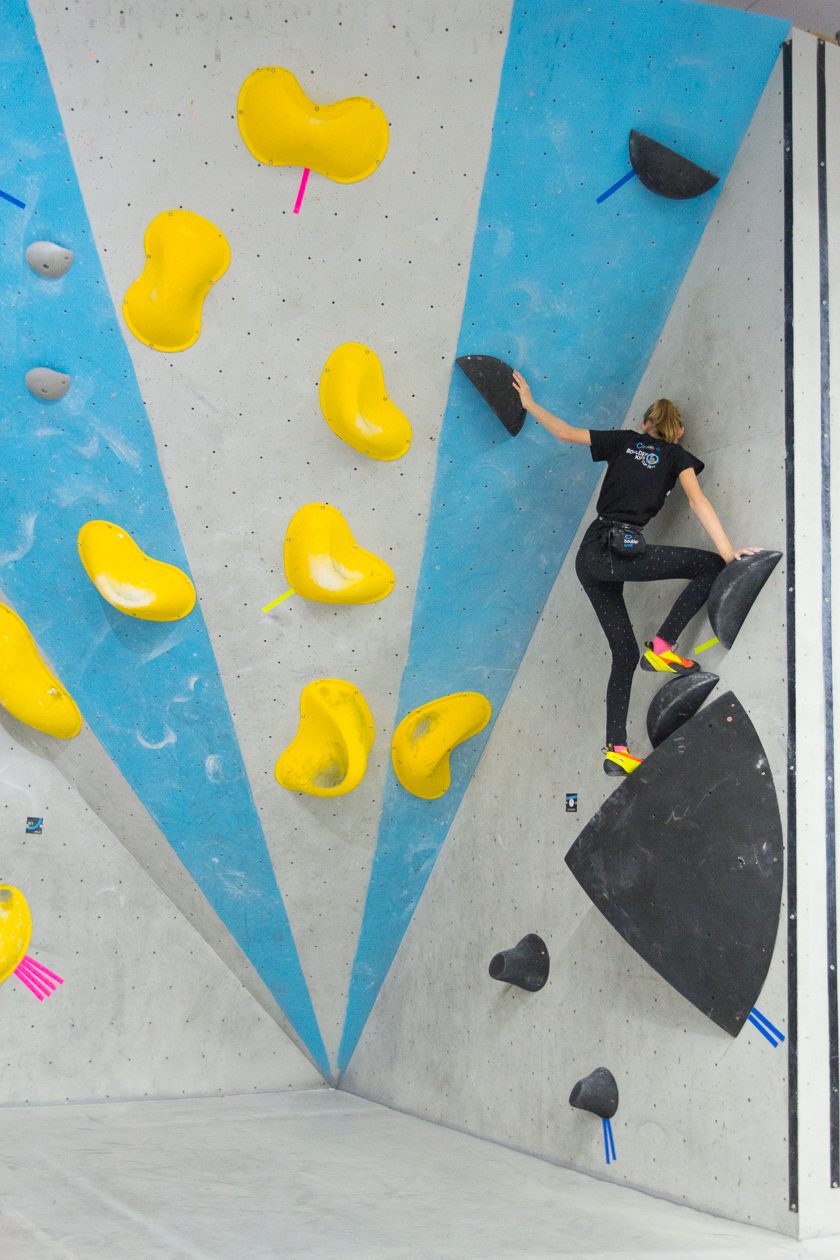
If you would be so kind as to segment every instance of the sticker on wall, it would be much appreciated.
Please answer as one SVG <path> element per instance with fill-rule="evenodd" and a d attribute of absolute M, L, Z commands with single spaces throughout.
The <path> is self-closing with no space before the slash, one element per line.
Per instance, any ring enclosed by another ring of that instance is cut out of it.
<path fill-rule="evenodd" d="M 567 792 L 565 796 L 565 809 L 567 813 L 577 813 L 578 805 L 578 792 Z"/>
<path fill-rule="evenodd" d="M 457 746 L 480 732 L 488 723 L 492 714 L 490 702 L 480 692 L 464 691 L 435 699 L 416 708 L 402 719 L 392 736 L 392 762 L 397 779 L 408 792 L 423 799 L 434 800 L 445 794 L 451 783 L 450 755 Z"/>
<path fill-rule="evenodd" d="M 180 620 L 188 615 L 195 606 L 196 595 L 192 580 L 177 566 L 150 557 L 142 550 L 127 531 L 109 521 L 95 520 L 87 522 L 78 532 L 78 551 L 85 570 L 102 598 L 126 615 L 149 621 L 164 622 Z"/>
<path fill-rule="evenodd" d="M 347 342 L 333 350 L 322 371 L 319 388 L 319 400 L 323 416 L 334 433 L 354 449 L 374 459 L 388 461 L 399 459 L 409 450 L 412 440 L 412 429 L 407 417 L 390 400 L 386 391 L 382 366 L 376 352 L 361 343 Z"/>
<path fill-rule="evenodd" d="M 43 831 L 43 817 L 27 816 L 26 823 L 25 833 L 29 835 L 40 835 Z"/>
<path fill-rule="evenodd" d="M 243 82 L 237 102 L 237 120 L 244 143 L 258 162 L 272 166 L 303 167 L 303 174 L 294 209 L 299 214 L 310 170 L 340 183 L 354 183 L 371 175 L 384 159 L 389 143 L 388 122 L 380 106 L 370 99 L 362 97 L 346 98 L 332 104 L 317 104 L 308 97 L 291 71 L 277 65 L 256 69 Z"/>
<path fill-rule="evenodd" d="M 63 984 L 63 979 L 27 954 L 32 934 L 32 920 L 28 904 L 20 890 L 10 885 L 0 885 L 0 985 L 13 974 L 41 1001 L 52 994 L 58 985 Z"/>
<path fill-rule="evenodd" d="M 280 785 L 288 790 L 323 797 L 345 795 L 358 787 L 366 771 L 368 755 L 374 742 L 375 730 L 371 711 L 362 693 L 352 684 L 341 679 L 326 678 L 314 680 L 303 689 L 300 699 L 300 724 L 295 736 L 276 762 L 275 777 Z"/>
<path fill-rule="evenodd" d="M 147 227 L 144 237 L 145 265 L 142 273 L 127 290 L 123 303 L 123 315 L 129 328 L 136 338 L 151 348 L 163 352 L 180 352 L 193 345 L 201 333 L 203 303 L 211 289 L 228 268 L 231 255 L 227 239 L 217 227 L 199 214 L 178 208 L 163 212 L 155 217 Z"/>
<path fill-rule="evenodd" d="M 261 610 L 267 612 L 294 593 L 317 602 L 339 604 L 366 604 L 380 601 L 388 596 L 394 588 L 395 576 L 389 564 L 357 543 L 344 517 L 338 509 L 326 503 L 314 502 L 303 506 L 295 513 L 287 528 L 283 557 L 285 576 L 290 589 Z"/>
<path fill-rule="evenodd" d="M 44 661 L 27 626 L 14 610 L 0 603 L 0 704 L 14 717 L 35 729 L 58 738 L 69 739 L 78 735 L 82 727 L 82 717 L 76 703 Z"/>

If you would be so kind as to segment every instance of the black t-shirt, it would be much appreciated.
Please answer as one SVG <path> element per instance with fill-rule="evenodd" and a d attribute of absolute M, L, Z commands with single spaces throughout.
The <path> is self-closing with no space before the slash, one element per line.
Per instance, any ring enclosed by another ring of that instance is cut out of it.
<path fill-rule="evenodd" d="M 597 503 L 597 514 L 608 519 L 643 527 L 659 512 L 682 470 L 692 468 L 699 474 L 704 468 L 704 462 L 678 445 L 632 430 L 594 430 L 590 432 L 592 461 L 607 461 L 608 465 Z"/>

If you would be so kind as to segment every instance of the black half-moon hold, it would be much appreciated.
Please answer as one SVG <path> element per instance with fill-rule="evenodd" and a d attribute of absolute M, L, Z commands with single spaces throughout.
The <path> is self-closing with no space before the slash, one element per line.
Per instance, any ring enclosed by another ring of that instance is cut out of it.
<path fill-rule="evenodd" d="M 565 857 L 567 865 L 597 908 L 646 962 L 705 1015 L 732 1036 L 737 1035 L 758 998 L 770 964 L 779 921 L 783 868 L 782 828 L 775 788 L 764 749 L 743 707 L 730 691 L 703 709 L 658 748 L 610 796 L 581 833 Z"/>
<path fill-rule="evenodd" d="M 588 1111 L 602 1118 L 611 1118 L 616 1114 L 619 1102 L 618 1085 L 613 1075 L 606 1067 L 597 1067 L 587 1076 L 576 1082 L 569 1097 L 570 1105 L 579 1109 Z"/>
<path fill-rule="evenodd" d="M 762 588 L 782 557 L 783 552 L 765 550 L 731 562 L 719 573 L 712 586 L 708 599 L 707 609 L 711 626 L 719 641 L 727 648 L 731 648 L 751 608 Z"/>
<path fill-rule="evenodd" d="M 494 412 L 511 435 L 515 436 L 522 430 L 526 414 L 519 397 L 512 384 L 513 370 L 507 363 L 495 357 L 482 355 L 468 355 L 457 358 L 456 362 Z"/>
<path fill-rule="evenodd" d="M 545 985 L 549 974 L 549 955 L 545 942 L 537 934 L 529 934 L 522 938 L 515 947 L 495 954 L 489 963 L 489 973 L 492 978 L 503 983 L 512 984 L 529 991 L 538 991 Z"/>
<path fill-rule="evenodd" d="M 663 145 L 633 128 L 629 135 L 629 156 L 632 167 L 643 185 L 653 192 L 670 199 L 690 199 L 707 192 L 719 182 L 719 177 L 692 162 L 676 151 Z"/>
<path fill-rule="evenodd" d="M 719 681 L 719 676 L 711 672 L 697 671 L 669 681 L 656 692 L 650 704 L 647 715 L 647 731 L 651 746 L 656 747 L 672 734 L 699 710 L 704 701 Z"/>

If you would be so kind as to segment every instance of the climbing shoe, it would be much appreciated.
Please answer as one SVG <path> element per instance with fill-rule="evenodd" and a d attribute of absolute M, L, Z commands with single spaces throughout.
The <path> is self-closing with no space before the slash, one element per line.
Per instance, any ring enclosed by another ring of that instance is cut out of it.
<path fill-rule="evenodd" d="M 616 751 L 611 744 L 604 748 L 604 759 L 603 766 L 605 773 L 611 776 L 625 776 L 631 773 L 641 764 L 643 759 L 634 756 L 626 751 Z"/>
<path fill-rule="evenodd" d="M 698 663 L 689 659 L 683 658 L 670 648 L 660 653 L 655 652 L 651 642 L 645 642 L 646 650 L 640 660 L 640 669 L 651 672 L 663 672 L 676 675 L 684 675 L 698 671 L 700 667 Z"/>

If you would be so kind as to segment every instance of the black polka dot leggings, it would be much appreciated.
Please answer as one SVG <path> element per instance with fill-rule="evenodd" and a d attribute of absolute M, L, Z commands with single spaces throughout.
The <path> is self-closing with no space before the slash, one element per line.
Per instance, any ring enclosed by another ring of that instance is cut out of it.
<path fill-rule="evenodd" d="M 624 582 L 688 578 L 688 583 L 656 634 L 673 645 L 689 621 L 704 605 L 715 577 L 725 566 L 723 558 L 707 550 L 649 544 L 643 554 L 628 558 L 613 554 L 608 547 L 604 529 L 597 522 L 586 531 L 576 558 L 576 572 L 606 635 L 612 655 L 612 665 L 607 690 L 606 743 L 627 744 L 626 724 L 633 676 L 640 660 L 640 652 L 623 596 Z"/>

